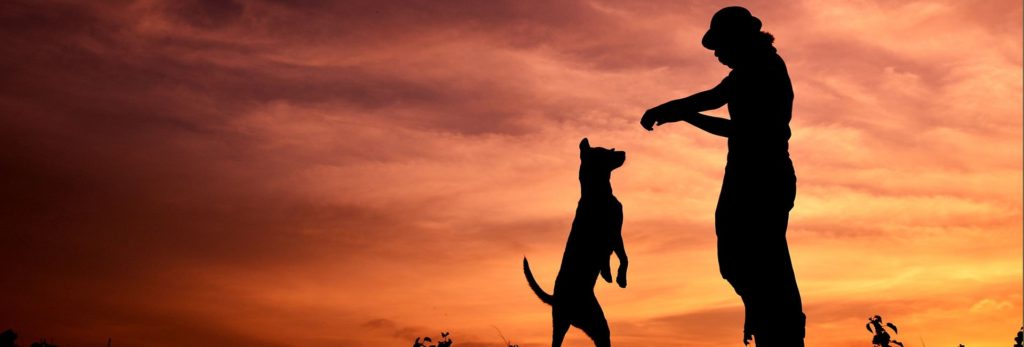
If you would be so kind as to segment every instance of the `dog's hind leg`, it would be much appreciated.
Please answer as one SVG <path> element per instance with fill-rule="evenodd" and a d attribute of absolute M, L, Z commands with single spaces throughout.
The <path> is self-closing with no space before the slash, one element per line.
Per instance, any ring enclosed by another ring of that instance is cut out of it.
<path fill-rule="evenodd" d="M 553 309 L 552 320 L 553 324 L 552 343 L 552 347 L 561 347 L 564 338 L 569 328 L 570 324 L 568 316 L 560 312 L 556 309 Z"/>
<path fill-rule="evenodd" d="M 607 325 L 607 322 L 602 322 L 600 323 L 596 323 L 593 327 L 589 328 L 591 331 L 585 331 L 588 336 L 594 341 L 596 347 L 610 347 L 610 331 Z"/>
<path fill-rule="evenodd" d="M 583 307 L 586 313 L 573 323 L 594 341 L 596 347 L 610 347 L 610 330 L 606 319 L 600 306 L 595 297 L 588 303 L 587 307 Z"/>

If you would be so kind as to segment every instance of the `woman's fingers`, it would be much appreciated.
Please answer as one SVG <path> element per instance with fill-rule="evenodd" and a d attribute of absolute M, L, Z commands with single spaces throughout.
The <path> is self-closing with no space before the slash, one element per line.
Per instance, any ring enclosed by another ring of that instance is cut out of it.
<path fill-rule="evenodd" d="M 641 120 L 641 124 L 645 129 L 649 130 L 653 130 L 653 125 L 660 125 L 664 123 L 661 109 L 656 107 L 646 111 L 643 116 Z"/>

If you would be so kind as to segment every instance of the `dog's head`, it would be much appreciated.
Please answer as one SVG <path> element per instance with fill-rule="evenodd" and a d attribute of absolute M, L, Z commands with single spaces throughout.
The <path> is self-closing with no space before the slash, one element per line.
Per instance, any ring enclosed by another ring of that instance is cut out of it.
<path fill-rule="evenodd" d="M 585 174 L 610 174 L 611 171 L 622 166 L 625 160 L 625 152 L 621 151 L 616 151 L 614 148 L 608 149 L 600 147 L 591 147 L 587 138 L 583 138 L 579 145 L 581 162 L 581 170 L 580 168 L 581 178 Z"/>

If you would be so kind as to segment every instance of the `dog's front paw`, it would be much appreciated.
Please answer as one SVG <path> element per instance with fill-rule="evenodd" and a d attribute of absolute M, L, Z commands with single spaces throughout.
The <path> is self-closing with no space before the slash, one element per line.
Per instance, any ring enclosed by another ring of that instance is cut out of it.
<path fill-rule="evenodd" d="M 627 282 L 626 277 L 624 273 L 620 273 L 616 278 L 616 282 L 620 288 L 626 288 L 627 284 Z"/>
<path fill-rule="evenodd" d="M 612 281 L 612 277 L 610 271 L 610 269 L 605 269 L 600 272 L 601 277 L 608 283 L 611 283 Z"/>

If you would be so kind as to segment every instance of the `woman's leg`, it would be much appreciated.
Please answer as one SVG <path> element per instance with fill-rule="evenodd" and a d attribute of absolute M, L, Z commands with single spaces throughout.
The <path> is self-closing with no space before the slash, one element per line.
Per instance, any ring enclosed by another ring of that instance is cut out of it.
<path fill-rule="evenodd" d="M 762 230 L 771 232 L 764 238 L 756 238 L 750 248 L 750 252 L 754 273 L 749 290 L 753 309 L 754 324 L 758 327 L 754 337 L 758 347 L 785 346 L 802 347 L 805 334 L 805 316 L 802 310 L 802 303 L 785 237 L 785 232 L 788 216 L 776 214 L 772 216 L 761 216 L 760 220 L 765 223 Z"/>

